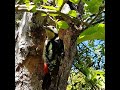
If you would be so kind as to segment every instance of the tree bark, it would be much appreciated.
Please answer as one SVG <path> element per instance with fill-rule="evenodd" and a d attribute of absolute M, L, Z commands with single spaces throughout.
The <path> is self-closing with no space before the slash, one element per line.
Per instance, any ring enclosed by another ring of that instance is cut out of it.
<path fill-rule="evenodd" d="M 29 77 L 31 76 L 30 73 L 23 64 L 23 61 L 24 63 L 26 57 L 29 52 L 27 48 L 28 47 L 31 45 L 30 38 L 28 38 L 28 36 L 27 32 L 29 32 L 29 21 L 30 23 L 29 19 L 31 19 L 30 15 L 32 14 L 30 13 L 26 13 L 26 11 L 23 15 L 21 22 L 17 31 L 16 29 L 16 33 L 17 32 L 15 36 L 16 36 L 15 39 L 16 39 L 15 48 L 15 87 L 16 85 L 15 90 L 31 90 L 32 88 L 30 84 L 30 79 Z"/>
<path fill-rule="evenodd" d="M 45 39 L 45 32 L 42 27 L 37 26 L 37 23 L 35 26 L 32 20 L 34 14 L 25 12 L 22 19 L 19 27 L 16 34 L 17 34 L 15 46 L 15 90 L 42 90 L 41 83 L 42 85 L 43 68 L 43 54 L 41 54 L 43 51 Z"/>
<path fill-rule="evenodd" d="M 63 60 L 62 61 L 59 72 L 59 80 L 60 78 L 59 83 L 58 90 L 65 90 L 67 86 L 67 82 L 69 75 L 72 64 L 73 61 L 76 54 L 76 49 L 77 51 L 76 46 L 77 45 L 76 42 L 77 36 L 76 35 L 71 28 L 68 30 L 67 29 L 64 35 L 63 40 L 65 48 L 64 51 L 65 51 L 65 55 Z"/>

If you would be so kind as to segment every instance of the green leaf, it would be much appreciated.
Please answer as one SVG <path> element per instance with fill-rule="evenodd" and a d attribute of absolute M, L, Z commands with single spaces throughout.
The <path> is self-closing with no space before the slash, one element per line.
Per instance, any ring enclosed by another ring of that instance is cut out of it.
<path fill-rule="evenodd" d="M 47 3 L 47 0 L 43 0 L 44 3 Z"/>
<path fill-rule="evenodd" d="M 105 40 L 105 25 L 103 24 L 98 24 L 94 26 L 92 26 L 80 34 L 77 40 L 77 42 L 78 44 L 82 42 L 87 40 L 91 40 L 98 39 Z"/>
<path fill-rule="evenodd" d="M 49 14 L 49 16 L 54 16 L 52 17 L 57 16 L 60 14 Z M 41 16 L 47 16 L 47 14 L 45 13 L 41 13 Z"/>
<path fill-rule="evenodd" d="M 25 3 L 30 3 L 30 1 L 28 0 L 23 0 L 24 3 L 27 4 Z"/>
<path fill-rule="evenodd" d="M 61 7 L 62 3 L 63 5 L 63 0 L 56 0 L 56 3 L 58 7 Z"/>
<path fill-rule="evenodd" d="M 104 75 L 106 73 L 104 71 L 100 70 L 96 70 L 95 74 L 96 73 L 97 74 Z"/>
<path fill-rule="evenodd" d="M 29 0 L 24 0 L 24 2 L 26 5 L 28 11 L 33 10 L 31 11 L 36 12 L 36 6 L 35 5 L 31 5 Z"/>
<path fill-rule="evenodd" d="M 86 4 L 85 9 L 87 12 L 91 12 L 93 14 L 97 13 L 99 11 L 99 7 L 102 5 L 102 1 L 104 0 L 89 0 L 91 1 L 85 0 L 81 0 Z"/>
<path fill-rule="evenodd" d="M 49 15 L 54 17 L 55 16 L 59 16 L 59 14 L 49 14 Z"/>
<path fill-rule="evenodd" d="M 88 11 L 92 13 L 93 14 L 94 14 L 98 13 L 99 9 L 99 7 L 96 3 L 95 5 L 90 5 L 87 7 L 85 8 L 89 10 Z"/>
<path fill-rule="evenodd" d="M 41 13 L 41 16 L 47 16 L 47 14 L 45 13 Z"/>
<path fill-rule="evenodd" d="M 28 1 L 26 4 L 27 9 L 28 7 L 29 9 L 30 4 Z"/>
<path fill-rule="evenodd" d="M 64 21 L 58 21 L 57 24 L 57 28 L 60 29 L 65 29 L 69 28 L 69 25 Z"/>
<path fill-rule="evenodd" d="M 43 7 L 47 9 L 53 10 L 57 10 L 58 9 L 53 6 L 48 6 L 40 5 Z"/>
<path fill-rule="evenodd" d="M 41 0 L 33 0 L 33 1 L 35 4 L 40 3 Z"/>
<path fill-rule="evenodd" d="M 75 4 L 78 4 L 79 2 L 79 0 L 68 0 L 71 2 Z"/>
<path fill-rule="evenodd" d="M 68 14 L 73 17 L 77 17 L 77 12 L 74 10 L 70 10 Z"/>
<path fill-rule="evenodd" d="M 24 3 L 25 3 L 27 8 L 30 6 L 30 1 L 29 0 L 25 0 Z"/>
<path fill-rule="evenodd" d="M 32 7 L 34 8 L 31 9 L 32 12 L 36 12 L 37 10 L 36 9 L 36 5 Z"/>

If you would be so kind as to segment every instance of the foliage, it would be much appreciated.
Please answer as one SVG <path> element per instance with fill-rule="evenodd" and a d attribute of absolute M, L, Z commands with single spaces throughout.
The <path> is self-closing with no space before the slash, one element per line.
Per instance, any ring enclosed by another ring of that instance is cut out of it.
<path fill-rule="evenodd" d="M 87 40 L 91 40 L 98 39 L 105 40 L 105 25 L 100 23 L 99 23 L 95 25 L 90 27 L 87 29 L 82 33 L 80 35 L 78 38 L 77 43 L 79 43 Z"/>
<path fill-rule="evenodd" d="M 81 72 L 77 72 L 71 71 L 71 73 L 68 79 L 68 84 L 70 85 L 67 86 L 67 90 L 100 90 L 102 87 L 102 89 L 105 88 L 105 80 L 104 82 L 105 79 L 104 74 L 105 76 L 104 71 L 100 70 L 96 70 L 92 68 L 88 68 L 86 69 L 90 72 L 86 74 L 89 74 L 86 76 L 82 73 Z"/>
<path fill-rule="evenodd" d="M 77 17 L 77 12 L 74 10 L 70 10 L 68 14 L 73 17 Z"/>
<path fill-rule="evenodd" d="M 90 13 L 94 14 L 98 13 L 99 9 L 99 8 L 102 4 L 102 1 L 104 0 L 81 0 L 86 4 L 85 8 L 86 12 L 90 12 Z"/>
<path fill-rule="evenodd" d="M 70 0 L 72 3 L 77 4 L 79 3 L 79 0 Z"/>
<path fill-rule="evenodd" d="M 58 21 L 57 24 L 57 28 L 60 29 L 66 29 L 70 26 L 64 21 Z"/>
<path fill-rule="evenodd" d="M 77 56 L 76 56 L 72 67 L 70 77 L 69 75 L 67 90 L 96 90 L 105 89 L 105 66 L 104 68 L 105 60 L 105 53 L 104 48 L 105 50 L 105 45 L 103 40 L 91 40 L 83 42 L 80 45 L 79 43 L 77 48 L 78 52 Z"/>

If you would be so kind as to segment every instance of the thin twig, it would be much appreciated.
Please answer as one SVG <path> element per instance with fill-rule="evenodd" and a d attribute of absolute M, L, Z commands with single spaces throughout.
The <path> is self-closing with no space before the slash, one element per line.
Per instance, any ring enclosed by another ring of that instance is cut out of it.
<path fill-rule="evenodd" d="M 102 19 L 96 22 L 92 23 L 92 25 L 94 25 L 98 23 L 100 23 L 104 21 L 104 19 Z"/>
<path fill-rule="evenodd" d="M 101 15 L 101 13 L 104 8 L 104 5 L 100 11 L 99 9 L 99 11 L 96 15 L 91 21 L 87 27 L 91 26 L 94 21 L 96 20 L 99 15 L 100 13 Z"/>
<path fill-rule="evenodd" d="M 91 21 L 88 25 L 89 26 L 87 26 L 80 31 L 80 33 L 81 33 L 87 29 L 87 28 L 93 24 L 95 24 L 92 22 L 94 22 L 102 11 L 103 9 L 104 11 L 104 5 L 102 8 Z"/>

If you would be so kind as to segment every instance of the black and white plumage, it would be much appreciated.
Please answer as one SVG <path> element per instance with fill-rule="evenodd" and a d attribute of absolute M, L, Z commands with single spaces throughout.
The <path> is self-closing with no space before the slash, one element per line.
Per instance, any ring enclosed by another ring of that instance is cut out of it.
<path fill-rule="evenodd" d="M 43 78 L 43 82 L 42 86 L 43 90 L 48 90 L 50 86 L 51 82 L 52 80 L 53 82 L 54 76 L 57 76 L 58 74 L 60 62 L 60 57 L 62 57 L 64 52 L 64 48 L 63 41 L 59 38 L 57 29 L 53 26 L 47 26 L 46 29 L 46 33 L 47 35 L 45 43 L 44 52 L 45 56 L 44 56 L 46 61 L 44 62 L 46 62 L 48 66 L 48 70 L 49 72 L 45 74 Z"/>
<path fill-rule="evenodd" d="M 49 29 L 49 32 L 47 36 L 46 43 L 45 41 L 46 47 L 46 56 L 48 63 L 52 63 L 50 62 L 54 63 L 51 61 L 53 61 L 59 57 L 62 57 L 64 53 L 64 48 L 63 41 L 59 38 L 57 29 L 53 26 L 47 26 L 48 30 L 47 28 L 47 32 Z"/>

